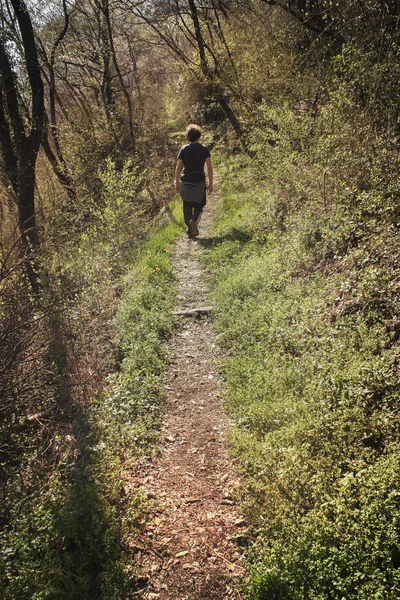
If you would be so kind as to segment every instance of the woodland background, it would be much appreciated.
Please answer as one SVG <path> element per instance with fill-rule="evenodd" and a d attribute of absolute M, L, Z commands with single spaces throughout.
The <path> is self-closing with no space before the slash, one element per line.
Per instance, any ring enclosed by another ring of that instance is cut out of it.
<path fill-rule="evenodd" d="M 150 507 L 128 477 L 133 463 L 148 452 L 156 434 L 162 397 L 159 380 L 165 356 L 163 343 L 175 326 L 171 312 L 176 292 L 168 246 L 182 230 L 178 207 L 173 202 L 173 172 L 181 131 L 190 120 L 203 125 L 223 182 L 223 202 L 207 257 L 221 343 L 228 351 L 224 366 L 227 404 L 237 423 L 230 444 L 242 472 L 241 503 L 247 519 L 248 575 L 243 584 L 246 597 L 264 599 L 398 598 L 400 594 L 399 383 L 399 156 L 400 66 L 398 1 L 256 0 L 95 0 L 31 2 L 0 0 L 0 254 L 0 497 L 1 595 L 6 599 L 123 599 L 144 586 L 135 569 L 132 535 L 138 538 Z"/>

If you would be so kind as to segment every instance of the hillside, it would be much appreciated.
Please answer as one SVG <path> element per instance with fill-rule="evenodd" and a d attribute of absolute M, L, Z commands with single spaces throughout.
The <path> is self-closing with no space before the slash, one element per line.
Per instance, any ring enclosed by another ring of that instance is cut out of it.
<path fill-rule="evenodd" d="M 144 553 L 155 553 L 141 541 L 156 517 L 158 498 L 151 498 L 138 474 L 169 444 L 162 438 L 170 400 L 164 377 L 171 365 L 171 337 L 184 331 L 177 307 L 186 308 L 178 290 L 184 227 L 173 183 L 176 158 L 188 122 L 200 123 L 218 175 L 220 197 L 212 227 L 191 243 L 206 270 L 209 306 L 205 314 L 216 331 L 224 410 L 233 423 L 227 442 L 230 459 L 220 454 L 216 490 L 223 491 L 224 469 L 242 484 L 224 500 L 236 516 L 227 517 L 228 529 L 237 521 L 240 533 L 224 532 L 215 547 L 216 587 L 203 586 L 198 598 L 221 594 L 257 600 L 394 599 L 400 597 L 399 372 L 399 13 L 398 2 L 267 2 L 260 0 L 217 2 L 52 1 L 44 12 L 39 5 L 4 0 L 0 8 L 0 262 L 0 595 L 7 600 L 116 600 L 165 593 L 157 565 L 153 569 L 162 593 L 141 572 Z M 201 581 L 178 593 L 194 600 Z M 173 549 L 166 542 L 158 559 L 163 566 Z M 196 497 L 190 510 L 201 516 Z M 196 373 L 196 355 L 189 370 Z"/>

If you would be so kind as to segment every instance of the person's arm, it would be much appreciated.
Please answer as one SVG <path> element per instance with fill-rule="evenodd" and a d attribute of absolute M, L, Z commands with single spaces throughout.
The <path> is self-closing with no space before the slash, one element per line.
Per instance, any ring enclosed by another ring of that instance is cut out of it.
<path fill-rule="evenodd" d="M 210 194 L 213 192 L 213 169 L 211 159 L 209 156 L 207 159 L 206 157 L 206 163 L 208 179 L 208 184 L 207 189 Z"/>
<path fill-rule="evenodd" d="M 178 158 L 176 166 L 175 175 L 175 188 L 178 193 L 180 189 L 180 180 L 181 174 L 183 167 L 183 160 L 179 158 Z"/>

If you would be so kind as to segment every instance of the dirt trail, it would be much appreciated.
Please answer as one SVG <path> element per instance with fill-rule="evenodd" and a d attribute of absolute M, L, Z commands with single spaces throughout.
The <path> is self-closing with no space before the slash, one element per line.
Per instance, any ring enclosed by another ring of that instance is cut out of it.
<path fill-rule="evenodd" d="M 216 335 L 208 320 L 181 316 L 182 326 L 171 341 L 172 360 L 165 375 L 165 384 L 168 394 L 164 417 L 162 452 L 150 464 L 141 466 L 140 479 L 149 496 L 154 498 L 159 508 L 146 532 L 148 551 L 139 552 L 136 558 L 141 564 L 143 579 L 149 582 L 141 597 L 146 599 L 157 598 L 161 600 L 222 600 L 241 599 L 236 580 L 242 575 L 240 548 L 238 544 L 243 523 L 235 507 L 234 492 L 238 482 L 228 463 L 225 447 L 225 436 L 228 420 L 221 406 Z M 180 287 L 178 310 L 183 311 L 208 305 L 204 272 L 199 259 L 217 201 L 215 196 L 209 201 L 200 224 L 199 240 L 180 239 L 175 247 L 174 262 Z"/>

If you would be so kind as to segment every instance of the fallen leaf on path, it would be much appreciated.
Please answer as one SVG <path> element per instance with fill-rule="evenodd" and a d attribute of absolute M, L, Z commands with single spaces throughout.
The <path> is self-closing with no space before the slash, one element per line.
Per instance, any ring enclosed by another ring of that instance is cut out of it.
<path fill-rule="evenodd" d="M 177 558 L 183 557 L 184 556 L 188 554 L 190 552 L 188 551 L 180 551 L 182 552 L 178 552 L 175 556 Z"/>

